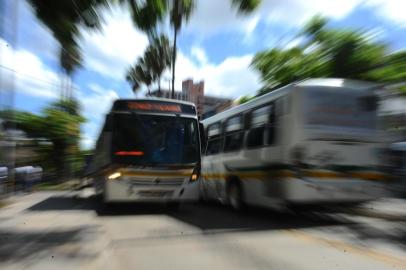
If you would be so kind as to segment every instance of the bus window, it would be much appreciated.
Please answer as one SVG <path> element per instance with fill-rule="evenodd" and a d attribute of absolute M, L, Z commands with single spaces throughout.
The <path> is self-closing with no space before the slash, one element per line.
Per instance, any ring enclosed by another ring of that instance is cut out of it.
<path fill-rule="evenodd" d="M 226 121 L 225 127 L 225 131 L 228 132 L 232 132 L 237 130 L 241 130 L 242 126 L 242 117 L 241 115 L 237 115 L 230 118 Z"/>
<path fill-rule="evenodd" d="M 215 137 L 217 138 L 210 139 L 208 142 L 206 153 L 206 155 L 213 155 L 219 153 L 221 148 L 221 137 Z"/>
<path fill-rule="evenodd" d="M 192 163 L 198 162 L 199 158 L 199 150 L 197 122 L 195 119 L 187 118 L 181 118 L 169 116 L 145 115 L 136 115 L 120 114 L 115 116 L 115 125 L 113 133 L 113 150 L 115 162 L 123 164 L 156 164 L 169 164 Z"/>
<path fill-rule="evenodd" d="M 211 155 L 216 154 L 220 152 L 221 144 L 221 139 L 220 135 L 221 129 L 221 124 L 219 123 L 215 123 L 208 126 L 207 131 L 208 142 L 207 144 L 206 155 Z"/>
<path fill-rule="evenodd" d="M 207 137 L 211 137 L 216 136 L 220 134 L 220 123 L 216 123 L 211 125 L 207 128 Z"/>
<path fill-rule="evenodd" d="M 316 88 L 307 90 L 304 94 L 303 107 L 304 105 L 304 117 L 306 125 L 313 126 L 336 127 L 348 129 L 365 130 L 372 130 L 376 128 L 377 122 L 377 102 L 375 97 L 347 89 L 342 89 L 339 91 L 334 91 L 328 88 Z"/>
<path fill-rule="evenodd" d="M 261 146 L 263 145 L 263 141 L 264 135 L 265 127 L 261 126 L 263 127 L 259 127 L 253 128 L 248 131 L 247 142 L 247 147 L 251 148 L 252 147 L 256 147 Z"/>
<path fill-rule="evenodd" d="M 244 134 L 242 130 L 243 125 L 242 124 L 242 115 L 239 115 L 232 117 L 227 120 L 225 126 L 225 130 L 226 134 L 225 139 L 224 152 L 235 151 L 239 150 L 241 148 L 243 141 L 243 136 Z"/>
<path fill-rule="evenodd" d="M 247 139 L 247 147 L 258 147 L 264 145 L 264 134 L 266 129 L 268 129 L 268 137 L 267 144 L 269 144 L 269 137 L 273 137 L 273 129 L 271 124 L 274 118 L 273 111 L 273 105 L 267 105 L 254 110 L 251 114 L 249 126 L 250 128 L 248 132 Z"/>
<path fill-rule="evenodd" d="M 226 136 L 225 141 L 224 152 L 235 151 L 240 150 L 243 142 L 244 133 L 241 131 L 239 132 L 234 133 L 227 135 Z"/>

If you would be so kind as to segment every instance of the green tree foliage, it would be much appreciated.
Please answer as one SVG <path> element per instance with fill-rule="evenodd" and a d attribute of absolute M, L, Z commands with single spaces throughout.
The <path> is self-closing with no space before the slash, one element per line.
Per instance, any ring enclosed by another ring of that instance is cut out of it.
<path fill-rule="evenodd" d="M 326 26 L 327 21 L 321 17 L 315 17 L 304 27 L 299 36 L 305 41 L 303 45 L 288 49 L 275 48 L 257 53 L 252 62 L 251 66 L 260 73 L 264 86 L 258 93 L 263 94 L 277 88 L 298 80 L 302 80 L 311 77 L 334 77 L 367 80 L 379 82 L 394 83 L 406 80 L 406 56 L 405 51 L 390 53 L 387 45 L 372 39 L 367 35 L 361 31 L 349 30 L 341 30 L 331 29 Z"/>
<path fill-rule="evenodd" d="M 47 172 L 55 172 L 59 179 L 64 179 L 71 170 L 70 166 L 81 159 L 79 154 L 80 125 L 86 120 L 80 115 L 78 103 L 73 99 L 68 101 L 57 101 L 47 106 L 39 115 L 27 112 L 17 111 L 2 112 L 2 116 L 6 119 L 12 119 L 14 127 L 25 132 L 29 138 L 40 141 L 45 141 L 50 143 L 37 147 L 40 162 L 47 170 Z M 12 118 L 6 116 L 11 113 L 14 114 Z"/>
<path fill-rule="evenodd" d="M 243 104 L 253 99 L 254 98 L 256 97 L 254 96 L 246 95 L 241 97 L 240 97 L 237 102 L 238 102 L 239 106 L 241 104 Z"/>

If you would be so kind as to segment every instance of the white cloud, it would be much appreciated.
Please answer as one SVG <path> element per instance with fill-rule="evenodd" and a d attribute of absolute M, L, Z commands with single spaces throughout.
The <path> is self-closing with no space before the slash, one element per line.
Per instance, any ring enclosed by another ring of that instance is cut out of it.
<path fill-rule="evenodd" d="M 90 83 L 87 87 L 93 91 L 89 94 L 85 94 L 82 92 L 78 92 L 78 99 L 81 103 L 81 106 L 84 117 L 89 121 L 83 125 L 84 134 L 81 140 L 81 145 L 86 148 L 92 147 L 99 134 L 100 129 L 106 114 L 110 109 L 112 105 L 113 101 L 119 98 L 119 96 L 115 90 L 111 89 L 107 89 L 99 85 L 94 83 Z"/>
<path fill-rule="evenodd" d="M 350 13 L 355 8 L 363 2 L 363 0 L 343 0 L 337 1 L 315 0 L 310 1 L 296 0 L 276 1 L 278 0 L 264 0 L 258 10 L 261 15 L 267 22 L 272 23 L 276 21 L 280 23 L 285 23 L 292 26 L 299 26 L 316 14 L 319 14 L 334 19 L 339 19 L 344 17 Z"/>
<path fill-rule="evenodd" d="M 207 56 L 205 52 L 202 48 L 196 46 L 191 48 L 191 55 L 196 58 L 196 60 L 200 63 L 198 64 L 204 65 L 202 64 L 207 64 L 208 61 Z"/>
<path fill-rule="evenodd" d="M 209 63 L 209 62 L 202 64 L 196 64 L 181 52 L 179 52 L 177 57 L 176 74 L 176 80 L 175 89 L 180 90 L 182 80 L 189 78 L 192 78 L 196 80 L 205 80 L 205 93 L 211 95 L 234 97 L 237 97 L 246 94 L 253 94 L 260 88 L 259 75 L 249 68 L 252 59 L 252 55 L 236 56 L 227 58 L 218 64 Z"/>
<path fill-rule="evenodd" d="M 405 14 L 406 6 L 406 1 L 402 0 L 369 0 L 368 5 L 373 6 L 376 11 L 377 14 L 398 24 L 401 26 L 405 27 L 406 25 L 406 18 Z"/>
<path fill-rule="evenodd" d="M 44 64 L 39 57 L 28 51 L 23 49 L 14 49 L 7 42 L 0 38 L 0 57 L 1 61 L 0 76 L 2 79 L 0 82 L 0 89 L 6 91 L 10 91 L 14 89 L 20 93 L 47 98 L 54 98 L 58 96 L 60 92 L 60 78 L 57 73 L 56 73 Z"/>
<path fill-rule="evenodd" d="M 107 11 L 103 12 L 105 22 L 102 31 L 81 31 L 82 37 L 80 43 L 81 48 L 83 49 L 84 63 L 85 68 L 98 72 L 105 76 L 118 80 L 124 80 L 124 74 L 129 65 L 134 63 L 137 58 L 142 55 L 145 49 L 148 44 L 148 40 L 145 34 L 135 29 L 131 20 L 129 12 L 123 8 L 116 8 L 111 11 Z"/>

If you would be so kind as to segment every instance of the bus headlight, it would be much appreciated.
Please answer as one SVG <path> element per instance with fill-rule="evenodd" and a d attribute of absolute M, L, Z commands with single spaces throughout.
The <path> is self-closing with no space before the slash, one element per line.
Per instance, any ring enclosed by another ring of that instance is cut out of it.
<path fill-rule="evenodd" d="M 193 172 L 190 178 L 190 182 L 192 182 L 196 181 L 199 177 L 200 173 L 200 169 L 196 168 L 193 170 Z"/>
<path fill-rule="evenodd" d="M 121 177 L 122 174 L 120 172 L 116 172 L 108 176 L 109 181 L 110 180 L 113 180 L 118 178 Z"/>

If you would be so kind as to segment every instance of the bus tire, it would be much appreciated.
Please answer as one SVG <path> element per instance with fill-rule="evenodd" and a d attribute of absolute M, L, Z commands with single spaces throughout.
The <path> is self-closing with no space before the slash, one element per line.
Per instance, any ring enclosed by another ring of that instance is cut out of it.
<path fill-rule="evenodd" d="M 233 209 L 238 211 L 243 209 L 245 205 L 244 206 L 243 194 L 243 190 L 241 185 L 239 181 L 237 180 L 231 180 L 230 184 L 228 185 L 227 192 L 227 201 L 228 203 Z"/>

